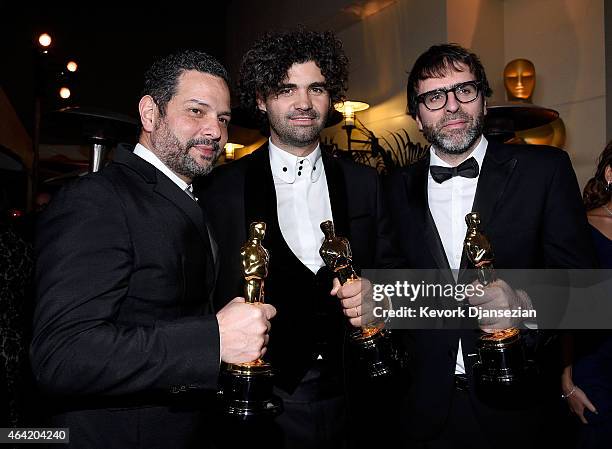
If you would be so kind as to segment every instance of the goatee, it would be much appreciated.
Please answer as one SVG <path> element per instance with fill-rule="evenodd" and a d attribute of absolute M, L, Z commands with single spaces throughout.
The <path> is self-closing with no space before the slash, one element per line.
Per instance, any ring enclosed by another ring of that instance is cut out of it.
<path fill-rule="evenodd" d="M 327 114 L 321 115 L 316 111 L 312 110 L 311 111 L 288 114 L 281 119 L 277 117 L 269 115 L 268 118 L 270 127 L 282 142 L 290 146 L 301 148 L 306 147 L 318 141 L 321 132 L 324 128 Z M 296 117 L 300 117 L 309 118 L 313 120 L 312 126 L 293 126 L 288 121 Z"/>
<path fill-rule="evenodd" d="M 203 176 L 208 174 L 212 169 L 221 152 L 220 144 L 217 141 L 205 138 L 191 139 L 184 144 L 181 143 L 177 136 L 173 134 L 167 124 L 164 120 L 156 125 L 155 130 L 151 135 L 151 142 L 155 153 L 164 164 L 174 172 L 179 175 L 192 179 L 198 176 Z M 189 150 L 196 145 L 201 145 L 213 147 L 214 152 L 212 156 L 200 156 L 206 163 L 202 164 L 197 162 L 189 153 Z"/>
<path fill-rule="evenodd" d="M 423 135 L 436 149 L 444 153 L 454 155 L 460 155 L 470 150 L 482 134 L 484 125 L 484 113 L 482 112 L 475 116 L 472 116 L 461 110 L 453 114 L 446 116 L 440 121 L 434 124 L 428 125 L 423 125 Z M 456 129 L 443 131 L 444 126 L 449 122 L 455 120 L 463 120 L 468 122 L 468 127 L 464 129 Z"/>

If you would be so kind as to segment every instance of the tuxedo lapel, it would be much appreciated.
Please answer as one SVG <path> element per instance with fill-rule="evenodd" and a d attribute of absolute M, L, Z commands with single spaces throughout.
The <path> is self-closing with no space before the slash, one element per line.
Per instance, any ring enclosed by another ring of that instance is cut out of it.
<path fill-rule="evenodd" d="M 215 257 L 213 250 L 216 246 L 209 231 L 209 227 L 206 223 L 204 212 L 198 203 L 191 198 L 166 176 L 149 163 L 144 160 L 125 147 L 119 147 L 115 154 L 114 162 L 126 165 L 145 179 L 148 183 L 153 184 L 153 191 L 157 194 L 165 198 L 183 212 L 193 224 L 197 230 L 204 246 L 207 258 L 206 265 L 206 277 L 210 292 L 216 276 Z"/>
<path fill-rule="evenodd" d="M 428 180 L 429 158 L 428 156 L 415 164 L 414 170 L 411 171 L 412 176 L 408 176 L 404 172 L 404 178 L 406 190 L 406 197 L 409 203 L 408 210 L 413 211 L 417 216 L 408 218 L 416 220 L 423 225 L 423 237 L 427 248 L 431 254 L 436 264 L 436 267 L 445 271 L 450 270 L 450 266 L 446 257 L 445 251 L 428 204 Z"/>
<path fill-rule="evenodd" d="M 509 180 L 515 168 L 517 161 L 513 156 L 506 151 L 504 146 L 489 142 L 486 154 L 481 168 L 473 205 L 471 211 L 480 213 L 481 229 L 486 233 L 487 228 L 504 193 Z M 464 269 L 468 267 L 468 261 L 465 253 L 463 253 L 460 267 Z"/>
<path fill-rule="evenodd" d="M 350 240 L 350 232 L 348 212 L 348 197 L 346 189 L 346 184 L 344 174 L 338 161 L 326 152 L 322 150 L 322 156 L 328 188 L 334 225 L 337 235 L 343 236 Z"/>
<path fill-rule="evenodd" d="M 115 155 L 114 162 L 126 165 L 143 177 L 149 184 L 154 184 L 153 189 L 156 193 L 164 197 L 185 213 L 196 227 L 207 247 L 210 248 L 210 238 L 205 223 L 203 212 L 198 203 L 191 198 L 166 176 L 158 170 L 151 164 L 147 162 L 122 145 L 118 147 Z"/>
<path fill-rule="evenodd" d="M 197 202 L 192 199 L 167 177 L 163 174 L 157 176 L 157 182 L 153 190 L 158 194 L 166 198 L 185 213 L 193 223 L 199 231 L 200 235 L 207 245 L 205 246 L 210 246 L 210 238 L 206 226 L 202 209 Z"/>
<path fill-rule="evenodd" d="M 197 229 L 206 245 L 210 249 L 210 240 L 204 219 L 204 215 L 200 206 L 165 175 L 158 170 L 152 165 L 132 152 L 130 147 L 121 144 L 117 149 L 114 160 L 115 163 L 126 165 L 145 179 L 149 184 L 153 184 L 153 191 L 165 198 L 177 207 L 187 215 Z"/>
<path fill-rule="evenodd" d="M 212 259 L 214 264 L 215 278 L 215 282 L 218 278 L 219 270 L 219 258 L 218 245 L 214 236 L 213 228 L 205 212 L 204 213 L 204 218 L 206 227 L 208 232 L 211 247 L 211 251 Z"/>
<path fill-rule="evenodd" d="M 280 231 L 278 224 L 276 198 L 276 194 L 269 159 L 269 152 L 266 144 L 252 153 L 251 159 L 245 175 L 245 231 L 247 236 L 250 223 L 257 221 L 261 221 L 265 222 L 267 227 L 266 234 L 269 240 L 270 235 Z"/>
<path fill-rule="evenodd" d="M 213 240 L 206 222 L 203 208 L 197 202 L 192 199 L 167 177 L 162 174 L 158 174 L 157 179 L 157 183 L 154 188 L 155 192 L 169 200 L 186 214 L 196 227 L 201 237 L 206 255 L 206 273 L 207 295 L 212 294 L 217 274 L 217 271 L 213 249 L 216 245 Z"/>

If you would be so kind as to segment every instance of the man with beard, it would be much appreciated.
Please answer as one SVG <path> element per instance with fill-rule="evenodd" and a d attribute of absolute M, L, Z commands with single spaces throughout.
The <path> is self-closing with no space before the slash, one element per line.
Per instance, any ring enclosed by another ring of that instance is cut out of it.
<path fill-rule="evenodd" d="M 252 307 L 237 297 L 213 315 L 211 294 L 215 284 L 217 248 L 207 226 L 208 216 L 190 190 L 193 177 L 208 174 L 227 140 L 227 128 L 230 117 L 230 97 L 225 69 L 214 59 L 203 52 L 185 51 L 156 61 L 145 75 L 145 87 L 139 106 L 142 129 L 136 149 L 117 148 L 113 162 L 99 172 L 84 177 L 60 190 L 42 215 L 38 233 L 37 298 L 31 354 L 34 373 L 43 390 L 52 397 L 52 426 L 70 428 L 70 447 L 81 448 L 139 447 L 156 448 L 206 447 L 208 413 L 212 410 L 220 362 L 243 363 L 263 356 L 271 319 L 275 312 L 273 306 Z"/>
<path fill-rule="evenodd" d="M 480 213 L 482 231 L 489 239 L 494 252 L 496 268 L 534 269 L 539 268 L 587 268 L 593 266 L 594 260 L 576 178 L 567 154 L 556 148 L 539 146 L 507 145 L 487 140 L 482 133 L 487 98 L 491 93 L 484 69 L 476 55 L 457 45 L 445 44 L 431 47 L 417 59 L 409 76 L 407 90 L 409 112 L 432 147 L 426 158 L 394 174 L 389 183 L 390 209 L 395 227 L 400 231 L 398 244 L 408 268 L 440 269 L 440 276 L 452 284 L 454 280 L 448 269 L 461 270 L 469 266 L 462 246 L 468 229 L 464 217 L 473 210 Z M 401 400 L 400 420 L 408 441 L 405 447 L 438 448 L 531 447 L 538 442 L 538 429 L 558 399 L 539 397 L 518 404 L 518 410 L 511 411 L 484 404 L 475 393 L 472 367 L 477 358 L 475 344 L 480 331 L 471 326 L 465 319 L 452 330 L 434 330 L 404 331 L 400 334 L 410 356 L 409 370 L 411 382 Z M 470 304 L 490 309 L 530 309 L 533 301 L 526 292 L 499 278 L 484 289 L 484 295 L 469 297 Z M 480 325 L 486 332 L 522 325 L 503 317 Z M 458 274 L 460 281 L 464 272 Z"/>
<path fill-rule="evenodd" d="M 265 433 L 266 444 L 276 447 L 305 448 L 343 448 L 347 438 L 343 349 L 348 320 L 353 327 L 361 324 L 361 280 L 332 289 L 333 278 L 320 257 L 319 250 L 324 238 L 320 225 L 324 220 L 333 220 L 337 234 L 348 238 L 352 246 L 353 260 L 358 269 L 382 264 L 391 250 L 387 234 L 388 222 L 383 212 L 377 175 L 374 169 L 333 157 L 321 149 L 320 136 L 333 104 L 343 99 L 348 75 L 348 62 L 339 40 L 330 32 L 319 33 L 301 29 L 286 33 L 265 35 L 245 55 L 241 64 L 239 90 L 242 106 L 256 115 L 269 132 L 270 140 L 251 154 L 233 163 L 217 168 L 205 182 L 204 198 L 208 207 L 220 212 L 210 219 L 221 251 L 220 274 L 216 297 L 217 305 L 223 305 L 227 294 L 237 294 L 242 287 L 239 254 L 251 221 L 263 221 L 268 223 L 264 245 L 270 252 L 269 275 L 266 282 L 266 300 L 279 310 L 268 350 L 268 358 L 276 372 L 275 391 L 284 401 L 284 412 L 273 421 L 277 441 L 272 443 L 273 433 Z M 355 438 L 362 437 L 358 432 L 351 432 Z"/>

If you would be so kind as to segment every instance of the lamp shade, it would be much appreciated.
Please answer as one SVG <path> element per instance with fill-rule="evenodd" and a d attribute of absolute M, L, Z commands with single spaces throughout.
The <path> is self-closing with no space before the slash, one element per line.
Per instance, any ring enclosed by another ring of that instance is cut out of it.
<path fill-rule="evenodd" d="M 228 160 L 233 160 L 235 157 L 235 149 L 242 148 L 244 147 L 244 145 L 235 143 L 231 143 L 230 142 L 226 143 L 224 148 L 225 150 L 225 159 Z"/>
<path fill-rule="evenodd" d="M 348 100 L 340 103 L 337 103 L 334 105 L 335 109 L 342 113 L 346 116 L 348 114 L 354 114 L 355 112 L 359 112 L 367 109 L 371 106 L 369 104 L 364 102 Z"/>
<path fill-rule="evenodd" d="M 348 100 L 341 103 L 334 104 L 335 109 L 339 111 L 343 114 L 345 121 L 346 126 L 354 126 L 355 118 L 355 113 L 365 110 L 369 108 L 369 104 L 364 102 Z"/>

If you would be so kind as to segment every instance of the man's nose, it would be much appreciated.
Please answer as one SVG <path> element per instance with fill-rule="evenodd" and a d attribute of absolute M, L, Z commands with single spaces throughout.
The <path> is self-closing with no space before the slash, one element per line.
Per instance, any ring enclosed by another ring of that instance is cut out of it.
<path fill-rule="evenodd" d="M 299 110 L 308 110 L 312 108 L 312 101 L 310 97 L 310 95 L 308 91 L 298 91 L 294 105 L 295 108 Z"/>
<path fill-rule="evenodd" d="M 204 122 L 201 130 L 201 134 L 210 139 L 215 140 L 219 140 L 222 134 L 221 125 L 219 121 L 216 117 L 212 117 Z"/>
<path fill-rule="evenodd" d="M 459 109 L 460 105 L 456 98 L 454 91 L 451 91 L 447 92 L 447 100 L 445 109 L 450 112 L 455 112 Z"/>

